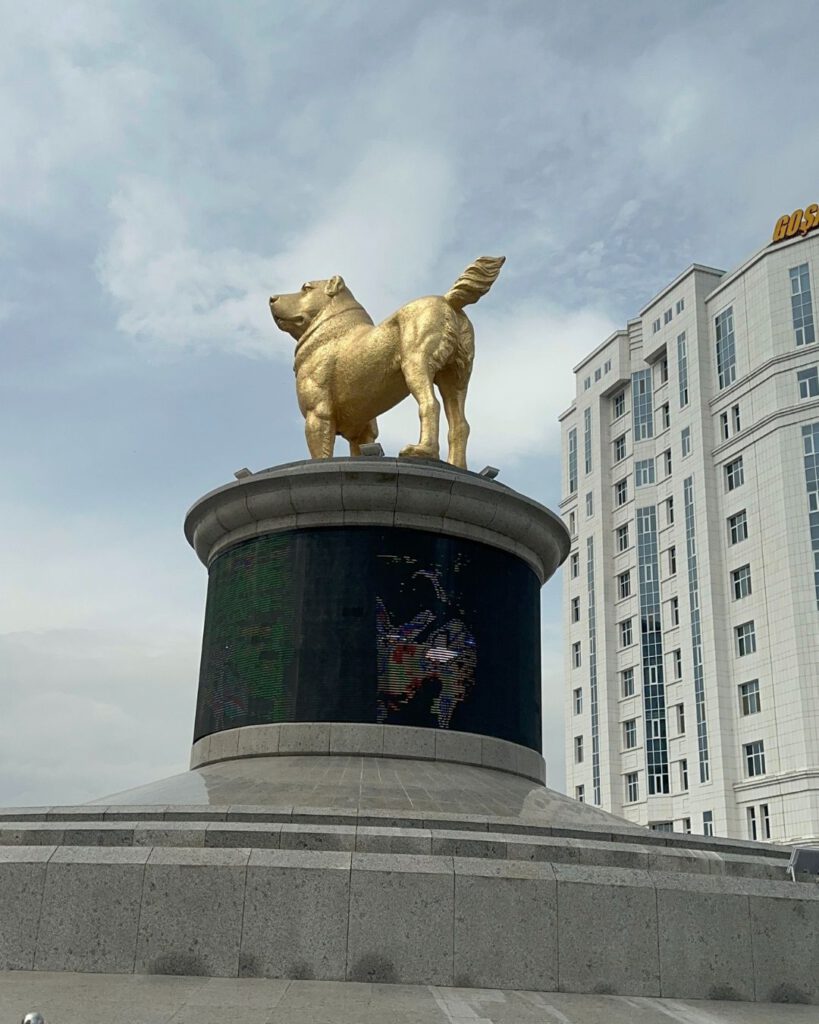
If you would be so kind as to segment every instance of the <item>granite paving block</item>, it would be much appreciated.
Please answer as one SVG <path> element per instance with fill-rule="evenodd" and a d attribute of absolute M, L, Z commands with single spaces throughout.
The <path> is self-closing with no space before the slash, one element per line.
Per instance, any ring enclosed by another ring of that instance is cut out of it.
<path fill-rule="evenodd" d="M 329 753 L 330 723 L 285 723 L 280 726 L 279 741 L 279 753 Z"/>
<path fill-rule="evenodd" d="M 354 851 L 356 843 L 356 827 L 347 825 L 315 825 L 295 823 L 281 825 L 280 844 L 281 849 L 303 850 Z"/>
<path fill-rule="evenodd" d="M 435 755 L 437 759 L 476 765 L 482 765 L 482 739 L 480 735 L 461 732 L 451 732 L 444 730 L 438 730 L 434 732 L 435 740 Z"/>
<path fill-rule="evenodd" d="M 145 869 L 144 891 L 137 947 L 135 970 L 140 973 L 218 976 L 237 976 L 246 872 L 250 850 L 154 848 Z"/>
<path fill-rule="evenodd" d="M 361 981 L 451 985 L 453 977 L 453 904 L 454 878 L 451 858 L 385 854 L 356 854 L 352 858 L 349 931 L 346 975 L 349 980 Z"/>
<path fill-rule="evenodd" d="M 512 772 L 517 772 L 518 762 L 517 745 L 496 738 L 484 736 L 482 740 L 482 766 Z"/>
<path fill-rule="evenodd" d="M 184 822 L 164 821 L 155 825 L 136 823 L 133 832 L 133 845 L 144 847 L 201 847 L 205 845 L 205 836 L 208 823 L 204 822 L 195 825 Z"/>
<path fill-rule="evenodd" d="M 281 823 L 263 822 L 236 822 L 210 823 L 204 833 L 204 846 L 209 847 L 236 848 L 279 848 L 280 844 Z"/>
<path fill-rule="evenodd" d="M 383 755 L 384 735 L 385 726 L 377 724 L 336 723 L 331 723 L 330 730 L 330 752 L 335 754 L 346 753 L 376 755 Z"/>
<path fill-rule="evenodd" d="M 385 725 L 384 730 L 384 757 L 395 756 L 423 759 L 433 759 L 435 755 L 435 730 L 427 728 Z"/>
<path fill-rule="evenodd" d="M 280 725 L 276 724 L 265 724 L 261 725 L 247 726 L 241 728 L 238 743 L 238 756 L 244 756 L 275 754 L 279 751 Z"/>
<path fill-rule="evenodd" d="M 47 866 L 34 966 L 39 971 L 75 971 L 105 973 L 131 973 L 133 969 L 144 872 L 149 851 L 144 849 L 100 847 L 61 847 L 55 851 Z"/>
<path fill-rule="evenodd" d="M 551 991 L 557 987 L 557 897 L 555 875 L 550 865 L 456 858 L 454 862 L 455 877 L 454 984 L 460 987 L 513 988 Z"/>
<path fill-rule="evenodd" d="M 0 970 L 32 970 L 34 963 L 36 938 L 44 888 L 47 862 L 55 851 L 56 846 L 28 846 L 0 847 Z"/>
<path fill-rule="evenodd" d="M 376 853 L 432 854 L 431 832 L 425 829 L 407 828 L 395 828 L 375 826 L 359 826 L 356 831 L 356 852 Z"/>
<path fill-rule="evenodd" d="M 718 1000 L 754 1000 L 754 967 L 751 944 L 751 928 L 748 897 L 739 883 L 701 874 L 687 875 L 674 874 L 654 874 L 658 915 L 661 995 L 670 998 L 696 998 Z"/>
<path fill-rule="evenodd" d="M 658 932 L 655 890 L 649 872 L 604 867 L 555 864 L 558 899 L 558 987 L 559 991 L 628 995 L 659 996 L 659 981 Z"/>
<path fill-rule="evenodd" d="M 764 883 L 769 890 L 774 888 L 778 891 L 769 896 L 753 895 L 749 899 L 754 960 L 756 976 L 756 1000 L 766 1002 L 819 1004 L 819 899 L 815 891 L 818 887 L 811 883 Z"/>
<path fill-rule="evenodd" d="M 291 850 L 269 851 L 252 852 L 248 866 L 239 969 L 240 976 L 313 979 L 343 979 L 345 975 L 350 880 L 351 854 Z"/>
<path fill-rule="evenodd" d="M 481 857 L 499 859 L 507 859 L 507 836 L 495 833 L 436 829 L 431 831 L 433 854 L 460 857 Z"/>

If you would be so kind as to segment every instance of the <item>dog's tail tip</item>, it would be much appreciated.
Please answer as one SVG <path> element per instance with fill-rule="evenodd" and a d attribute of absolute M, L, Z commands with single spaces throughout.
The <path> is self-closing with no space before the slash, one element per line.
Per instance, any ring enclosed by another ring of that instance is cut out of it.
<path fill-rule="evenodd" d="M 477 302 L 489 290 L 496 279 L 507 257 L 499 257 L 480 257 L 471 264 L 456 281 L 452 287 L 444 296 L 445 300 L 456 310 L 462 310 L 463 306 Z"/>

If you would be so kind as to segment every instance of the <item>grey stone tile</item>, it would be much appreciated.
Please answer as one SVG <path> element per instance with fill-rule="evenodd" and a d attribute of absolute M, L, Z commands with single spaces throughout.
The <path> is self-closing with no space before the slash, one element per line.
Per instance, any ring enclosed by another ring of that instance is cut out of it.
<path fill-rule="evenodd" d="M 661 994 L 668 998 L 695 998 L 719 1000 L 754 1000 L 754 970 L 748 897 L 737 893 L 719 891 L 718 881 L 699 875 L 703 884 L 699 892 L 688 878 L 685 887 L 674 887 L 675 877 L 655 877 L 657 884 Z"/>
<path fill-rule="evenodd" d="M 44 822 L 27 822 L 23 823 L 9 822 L 0 826 L 0 845 L 9 846 L 62 845 L 64 833 L 61 823 L 50 824 Z"/>
<path fill-rule="evenodd" d="M 279 741 L 279 752 L 283 754 L 288 753 L 329 753 L 330 723 L 285 723 L 280 726 Z"/>
<path fill-rule="evenodd" d="M 104 821 L 114 821 L 163 820 L 168 807 L 164 804 L 160 805 L 149 805 L 127 804 L 125 805 L 116 805 L 108 807 L 105 812 Z"/>
<path fill-rule="evenodd" d="M 133 839 L 134 827 L 126 823 L 106 822 L 96 822 L 78 827 L 69 827 L 68 823 L 64 830 L 62 842 L 67 845 L 98 846 L 133 846 Z"/>
<path fill-rule="evenodd" d="M 138 973 L 220 976 L 237 976 L 246 873 L 249 850 L 155 848 L 146 867 L 135 968 Z"/>
<path fill-rule="evenodd" d="M 330 736 L 330 753 L 354 753 L 372 755 L 382 755 L 384 747 L 384 726 L 377 724 L 331 723 Z"/>
<path fill-rule="evenodd" d="M 347 976 L 350 980 L 445 985 L 453 983 L 453 880 L 452 861 L 448 858 L 378 854 L 353 854 L 347 958 Z"/>
<path fill-rule="evenodd" d="M 34 963 L 38 971 L 69 971 L 131 973 L 133 968 L 144 873 L 149 851 L 130 848 L 61 847 L 55 851 L 47 866 Z"/>
<path fill-rule="evenodd" d="M 343 851 L 351 852 L 355 850 L 356 830 L 355 826 L 339 825 L 314 825 L 295 823 L 281 825 L 280 844 L 281 849 Z"/>
<path fill-rule="evenodd" d="M 282 850 L 278 851 L 254 851 L 249 862 L 239 971 L 242 976 L 289 978 L 343 979 L 345 973 L 351 858 L 350 853 L 318 853 L 311 851 Z"/>
<path fill-rule="evenodd" d="M 356 852 L 375 853 L 397 853 L 430 855 L 432 851 L 432 839 L 430 830 L 411 828 L 396 828 L 373 826 L 358 826 L 356 833 Z"/>
<path fill-rule="evenodd" d="M 238 748 L 240 729 L 231 729 L 229 730 L 224 730 L 211 734 L 208 756 L 210 762 L 231 758 L 235 758 L 238 754 Z"/>
<path fill-rule="evenodd" d="M 450 732 L 446 730 L 435 730 L 435 755 L 436 759 L 468 764 L 478 765 L 482 764 L 482 739 L 480 735 L 461 732 Z"/>
<path fill-rule="evenodd" d="M 651 878 L 647 872 L 624 869 L 554 864 L 558 890 L 558 987 L 560 991 L 606 994 L 659 996 L 658 928 L 655 892 Z"/>
<path fill-rule="evenodd" d="M 507 862 L 455 858 L 454 984 L 462 987 L 515 988 L 552 991 L 557 987 L 557 897 L 554 871 L 546 864 L 511 864 Z"/>
<path fill-rule="evenodd" d="M 384 728 L 384 755 L 424 759 L 433 759 L 435 755 L 435 746 L 436 730 L 429 728 L 387 725 Z"/>
<path fill-rule="evenodd" d="M 459 857 L 481 857 L 499 859 L 507 859 L 507 837 L 503 835 L 478 831 L 471 831 L 439 830 L 431 830 L 432 842 L 432 854 Z"/>
<path fill-rule="evenodd" d="M 55 851 L 56 846 L 0 847 L 0 971 L 13 970 L 31 970 L 34 964 L 35 944 L 44 888 L 47 862 Z"/>
<path fill-rule="evenodd" d="M 280 724 L 266 724 L 264 725 L 246 726 L 241 729 L 238 742 L 238 756 L 244 756 L 274 754 L 279 752 Z"/>
<path fill-rule="evenodd" d="M 819 1003 L 819 900 L 803 898 L 805 889 L 809 891 L 815 887 L 797 883 L 790 883 L 792 893 L 800 898 L 754 896 L 750 897 L 750 908 L 754 962 L 756 975 L 756 1000 L 765 1002 Z"/>
<path fill-rule="evenodd" d="M 196 804 L 180 804 L 168 806 L 164 816 L 164 821 L 180 821 L 199 822 L 217 820 L 226 820 L 228 809 L 227 805 L 221 806 L 211 803 L 206 805 Z"/>
<path fill-rule="evenodd" d="M 204 846 L 209 847 L 234 848 L 279 848 L 280 844 L 281 823 L 255 822 L 210 823 L 204 833 Z"/>
<path fill-rule="evenodd" d="M 207 823 L 201 823 L 197 826 L 183 822 L 166 821 L 156 825 L 137 823 L 133 830 L 133 845 L 142 847 L 167 846 L 192 848 L 204 846 Z"/>
<path fill-rule="evenodd" d="M 491 737 L 482 737 L 482 766 L 516 773 L 518 765 L 518 758 L 517 745 Z"/>

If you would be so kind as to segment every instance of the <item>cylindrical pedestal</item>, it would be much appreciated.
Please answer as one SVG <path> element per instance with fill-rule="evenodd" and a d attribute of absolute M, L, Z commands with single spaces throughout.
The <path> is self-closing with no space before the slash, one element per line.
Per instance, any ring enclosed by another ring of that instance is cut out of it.
<path fill-rule="evenodd" d="M 385 754 L 486 764 L 542 779 L 539 617 L 539 588 L 567 555 L 570 540 L 560 520 L 549 510 L 501 484 L 444 464 L 380 458 L 305 461 L 260 472 L 209 493 L 186 516 L 185 534 L 210 572 L 192 762 L 196 765 L 239 756 L 300 752 Z"/>

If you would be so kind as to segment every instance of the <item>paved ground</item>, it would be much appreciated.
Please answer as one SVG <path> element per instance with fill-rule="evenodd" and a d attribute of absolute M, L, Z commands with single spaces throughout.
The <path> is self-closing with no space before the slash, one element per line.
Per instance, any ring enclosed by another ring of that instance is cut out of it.
<path fill-rule="evenodd" d="M 56 973 L 0 972 L 0 1023 L 19 1024 L 25 1012 L 40 1009 L 49 1024 L 523 1024 L 737 1024 L 817 1024 L 816 1006 L 668 1000 L 637 998 L 329 982 L 248 979 L 244 980 Z"/>

